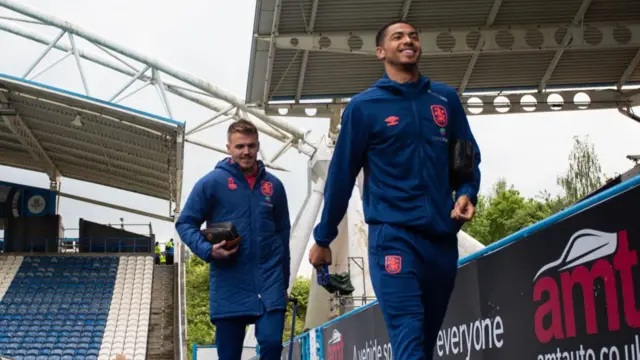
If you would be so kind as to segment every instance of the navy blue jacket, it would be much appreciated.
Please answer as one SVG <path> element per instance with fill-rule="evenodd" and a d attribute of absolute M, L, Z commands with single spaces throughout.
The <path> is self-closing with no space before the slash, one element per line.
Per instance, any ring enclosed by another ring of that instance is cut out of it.
<path fill-rule="evenodd" d="M 265 170 L 263 163 L 258 160 L 258 170 L 255 185 L 251 190 L 242 170 L 227 157 L 218 163 L 214 169 L 197 182 L 189 196 L 176 224 L 176 229 L 181 239 L 197 256 L 210 264 L 210 316 L 212 321 L 233 316 L 262 315 L 263 307 L 268 311 L 286 308 L 285 294 L 288 287 L 290 271 L 290 223 L 287 196 L 280 180 Z M 212 245 L 203 238 L 199 232 L 203 223 L 210 224 L 227 221 L 233 222 L 242 238 L 235 258 L 228 260 L 214 260 L 211 255 Z"/>
<path fill-rule="evenodd" d="M 447 85 L 431 81 L 422 75 L 416 83 L 399 83 L 391 80 L 385 75 L 370 88 L 352 98 L 343 113 L 340 131 L 328 171 L 324 194 L 324 206 L 320 222 L 314 229 L 314 238 L 320 246 L 326 247 L 337 237 L 339 224 L 347 209 L 357 175 L 364 167 L 363 205 L 365 220 L 368 224 L 391 224 L 416 229 L 431 236 L 442 237 L 454 235 L 460 230 L 461 224 L 449 217 L 456 198 L 466 194 L 475 205 L 480 183 L 480 151 L 472 133 L 464 110 L 455 90 Z M 452 189 L 449 179 L 448 146 L 453 139 L 466 139 L 472 141 L 476 149 L 475 168 L 472 181 L 463 184 L 457 189 Z"/>

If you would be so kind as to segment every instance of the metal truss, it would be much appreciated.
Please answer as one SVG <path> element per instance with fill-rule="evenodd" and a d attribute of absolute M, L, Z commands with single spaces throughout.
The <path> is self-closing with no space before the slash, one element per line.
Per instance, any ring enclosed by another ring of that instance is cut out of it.
<path fill-rule="evenodd" d="M 464 75 L 458 90 L 459 95 L 463 93 L 471 77 L 472 72 L 479 57 L 482 52 L 485 45 L 490 34 L 487 32 L 482 32 L 475 46 L 475 48 Z M 490 28 L 493 24 L 500 8 L 502 4 L 502 0 L 494 0 L 494 2 L 486 21 L 485 27 Z"/>
<path fill-rule="evenodd" d="M 117 104 L 150 86 L 155 88 L 166 116 L 171 119 L 175 118 L 170 96 L 177 96 L 193 104 L 211 110 L 211 114 L 196 126 L 181 133 L 177 140 L 179 148 L 186 142 L 227 154 L 222 146 L 203 144 L 190 137 L 197 132 L 212 128 L 224 122 L 244 118 L 253 122 L 261 133 L 282 143 L 282 147 L 270 158 L 261 152 L 261 156 L 268 168 L 283 169 L 273 163 L 291 148 L 310 157 L 315 153 L 317 147 L 308 140 L 309 131 L 300 128 L 278 117 L 267 116 L 263 111 L 246 105 L 244 101 L 216 85 L 132 49 L 125 48 L 81 27 L 28 6 L 17 0 L 0 0 L 0 7 L 16 12 L 17 16 L 4 16 L 0 18 L 0 31 L 4 31 L 43 45 L 45 49 L 31 62 L 26 64 L 22 74 L 10 74 L 26 80 L 35 80 L 69 58 L 74 62 L 81 79 L 84 92 L 87 96 L 94 96 L 95 86 L 85 70 L 87 61 L 114 72 L 125 75 L 128 79 L 119 90 L 108 96 L 97 99 Z M 58 172 L 56 166 L 16 112 L 8 108 L 2 108 L 2 119 L 22 145 L 50 176 L 52 185 L 57 183 Z M 184 256 L 186 248 L 180 241 L 176 246 L 176 262 L 178 266 L 178 315 L 179 359 L 186 359 L 186 318 L 184 309 L 186 305 Z M 19 23 L 33 24 L 58 29 L 58 33 L 52 37 L 21 27 Z M 155 218 L 174 221 L 180 213 L 180 202 L 177 198 L 173 216 Z M 177 176 L 181 177 L 182 163 L 182 152 L 178 151 L 176 161 L 178 169 Z M 80 38 L 94 47 L 90 51 L 78 46 Z M 47 65 L 42 63 L 52 57 L 52 52 L 62 55 Z M 68 194 L 61 195 L 83 201 L 92 200 Z M 113 205 L 94 201 L 97 205 L 113 207 Z M 176 185 L 181 188 L 181 179 L 177 179 Z M 79 174 L 87 169 L 78 169 Z M 176 189 L 179 195 L 182 189 Z M 121 207 L 125 211 L 132 210 Z"/>
<path fill-rule="evenodd" d="M 119 103 L 149 86 L 155 88 L 163 108 L 168 118 L 174 119 L 169 93 L 211 110 L 213 114 L 193 128 L 185 131 L 186 136 L 208 129 L 225 122 L 245 118 L 253 122 L 261 133 L 283 143 L 283 147 L 272 156 L 261 155 L 267 166 L 273 169 L 284 170 L 284 168 L 273 163 L 291 147 L 311 157 L 316 147 L 307 140 L 309 132 L 277 117 L 267 116 L 263 111 L 249 106 L 232 94 L 211 83 L 131 49 L 124 48 L 89 31 L 71 23 L 44 13 L 14 0 L 0 0 L 0 6 L 29 18 L 5 17 L 0 20 L 0 30 L 37 42 L 46 46 L 42 53 L 26 67 L 24 73 L 20 74 L 24 79 L 34 80 L 66 59 L 72 57 L 79 73 L 86 95 L 91 96 L 91 83 L 84 70 L 83 63 L 89 61 L 102 67 L 128 76 L 129 80 L 114 94 L 101 100 Z M 17 22 L 33 23 L 57 28 L 61 31 L 53 39 L 22 27 Z M 204 144 L 190 137 L 186 137 L 183 141 L 222 153 L 228 154 L 224 146 Z M 61 51 L 63 55 L 52 63 L 37 69 L 42 61 L 53 49 Z M 98 53 L 79 48 L 76 43 L 76 38 L 81 38 L 94 45 Z M 66 37 L 69 42 L 62 42 Z"/>
<path fill-rule="evenodd" d="M 31 130 L 25 123 L 17 112 L 9 106 L 3 104 L 9 103 L 2 93 L 0 93 L 0 118 L 15 136 L 18 140 L 27 150 L 32 160 L 39 165 L 41 170 L 47 174 L 52 183 L 57 183 L 61 176 L 57 166 L 52 160 Z"/>
<path fill-rule="evenodd" d="M 493 20 L 489 19 L 487 28 L 459 28 L 423 31 L 419 33 L 424 56 L 446 56 L 454 54 L 472 55 L 479 52 L 486 53 L 528 52 L 570 49 L 627 48 L 640 48 L 640 22 L 621 24 L 573 24 L 569 26 L 531 26 L 489 27 Z M 337 33 L 283 34 L 277 35 L 256 35 L 258 40 L 270 42 L 273 38 L 276 48 L 285 49 L 374 55 L 375 51 L 375 31 L 353 31 Z"/>
<path fill-rule="evenodd" d="M 541 92 L 546 86 L 548 81 L 551 77 L 565 50 L 571 46 L 576 41 L 585 40 L 578 37 L 581 35 L 586 35 L 586 30 L 584 33 L 578 32 L 565 32 L 560 43 L 560 48 L 557 49 L 537 89 Z M 583 1 L 572 22 L 572 26 L 583 29 L 585 27 L 579 26 L 592 0 L 583 0 Z M 597 27 L 586 27 L 586 29 L 592 30 L 591 36 L 594 42 L 599 39 L 601 40 L 604 38 L 602 33 L 598 38 L 598 32 L 592 29 L 598 30 Z M 613 40 L 618 43 L 622 43 L 622 39 L 615 39 L 614 34 L 615 30 L 611 29 L 607 34 L 607 41 L 610 42 Z M 635 34 L 639 33 L 637 26 L 635 26 Z M 632 35 L 634 30 L 631 30 Z M 558 38 L 555 40 L 559 40 L 559 36 Z M 640 39 L 635 39 L 639 41 Z"/>
<path fill-rule="evenodd" d="M 467 115 L 490 115 L 514 113 L 546 112 L 553 111 L 584 110 L 609 109 L 631 109 L 631 107 L 640 105 L 640 95 L 633 91 L 624 92 L 610 89 L 602 90 L 569 90 L 553 92 L 504 93 L 498 94 L 467 94 L 460 96 Z M 340 116 L 340 112 L 347 104 L 350 99 L 341 99 L 336 101 L 320 103 L 272 103 L 267 106 L 266 113 L 283 116 L 298 117 L 328 117 L 332 118 Z"/>

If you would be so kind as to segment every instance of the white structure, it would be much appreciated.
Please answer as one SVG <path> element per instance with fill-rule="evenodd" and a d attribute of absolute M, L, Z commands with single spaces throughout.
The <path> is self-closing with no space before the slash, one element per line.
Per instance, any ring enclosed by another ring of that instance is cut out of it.
<path fill-rule="evenodd" d="M 308 172 L 309 192 L 302 209 L 296 218 L 292 232 L 292 281 L 302 263 L 322 202 L 324 182 L 332 152 L 333 137 L 323 138 L 319 144 L 311 144 L 307 139 L 308 132 L 280 118 L 266 115 L 264 111 L 244 103 L 233 95 L 209 82 L 131 49 L 127 49 L 88 30 L 28 6 L 16 0 L 0 0 L 0 10 L 10 10 L 0 15 L 0 36 L 10 36 L 12 49 L 19 49 L 14 41 L 26 39 L 43 45 L 42 51 L 21 73 L 0 79 L 0 90 L 11 88 L 11 96 L 0 96 L 0 111 L 5 127 L 1 127 L 0 151 L 8 155 L 0 157 L 0 164 L 48 173 L 52 189 L 65 197 L 174 222 L 181 209 L 183 158 L 184 143 L 189 143 L 226 154 L 223 146 L 204 144 L 189 136 L 195 133 L 243 117 L 252 121 L 263 134 L 281 142 L 283 146 L 270 157 L 260 154 L 271 169 L 284 169 L 275 163 L 283 153 L 292 148 L 310 157 Z M 341 236 L 333 243 L 334 261 L 331 271 L 346 271 L 351 265 L 352 281 L 356 289 L 354 296 L 374 296 L 368 276 L 366 227 L 363 223 L 360 187 L 355 187 L 347 216 L 341 225 Z M 151 214 L 128 208 L 59 192 L 62 176 L 97 183 L 169 201 L 169 215 Z M 74 61 L 81 79 L 86 97 L 66 94 L 61 90 L 43 91 L 43 86 L 26 84 L 37 81 L 42 74 L 56 70 L 56 65 L 65 60 Z M 168 124 L 159 124 L 156 118 L 129 111 L 116 105 L 149 86 L 155 88 L 167 118 Z M 104 98 L 92 98 L 92 82 L 83 69 L 87 61 L 125 80 L 118 91 Z M 212 110 L 211 116 L 189 130 L 174 119 L 171 103 L 172 95 Z M 183 255 L 185 247 L 175 235 L 176 245 L 175 260 L 180 269 L 178 292 L 180 320 L 177 328 L 181 344 L 179 358 L 186 359 L 186 329 Z M 330 304 L 323 289 L 313 285 L 308 323 L 319 324 L 331 317 Z M 28 112 L 39 104 L 51 115 L 39 121 L 29 121 Z M 55 133 L 47 134 L 49 127 L 58 130 L 60 134 L 55 150 L 32 134 L 39 132 L 52 138 L 46 142 L 56 142 Z M 57 36 L 44 36 L 37 29 L 42 25 L 59 29 Z M 164 162 L 155 160 L 154 153 L 162 144 L 162 139 L 170 139 L 168 147 L 162 148 Z M 121 147 L 133 148 L 143 156 L 129 156 L 117 151 Z M 477 243 L 464 236 L 461 240 L 463 248 L 476 249 Z M 92 52 L 76 45 L 80 38 L 95 46 Z M 70 167 L 69 151 L 83 164 Z M 20 96 L 29 98 L 31 108 L 21 108 Z M 341 111 L 334 109 L 331 113 L 335 128 Z M 114 166 L 121 169 L 117 177 L 109 176 Z M 61 55 L 48 64 L 42 64 L 53 54 Z M 96 167 L 97 153 L 105 165 Z M 253 347 L 255 339 L 248 336 L 247 345 Z M 158 178 L 166 179 L 161 185 L 153 182 Z"/>

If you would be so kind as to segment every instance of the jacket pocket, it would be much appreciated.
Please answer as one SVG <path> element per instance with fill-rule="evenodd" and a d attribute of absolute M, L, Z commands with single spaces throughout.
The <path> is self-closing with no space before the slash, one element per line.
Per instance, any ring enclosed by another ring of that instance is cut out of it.
<path fill-rule="evenodd" d="M 258 225 L 259 235 L 262 238 L 268 238 L 272 236 L 275 232 L 274 210 L 273 205 L 274 204 L 266 203 L 259 204 L 257 217 L 258 221 Z"/>

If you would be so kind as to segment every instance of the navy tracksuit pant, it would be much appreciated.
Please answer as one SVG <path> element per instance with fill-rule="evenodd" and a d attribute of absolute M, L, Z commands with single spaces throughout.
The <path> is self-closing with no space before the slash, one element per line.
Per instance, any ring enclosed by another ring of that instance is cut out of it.
<path fill-rule="evenodd" d="M 416 232 L 397 226 L 396 225 L 369 225 L 369 267 L 373 287 L 388 330 L 394 360 L 432 360 L 436 339 L 444 318 L 451 293 L 453 289 L 457 270 L 458 250 L 456 237 L 445 239 L 430 239 Z"/>
<path fill-rule="evenodd" d="M 216 327 L 215 340 L 219 360 L 241 360 L 241 356 L 243 349 L 243 344 L 247 326 L 251 324 L 255 324 L 256 339 L 258 343 L 261 360 L 280 360 L 282 355 L 282 335 L 284 330 L 285 312 L 281 310 L 276 311 L 264 312 L 260 317 L 250 316 L 234 317 L 216 320 L 214 324 Z"/>

